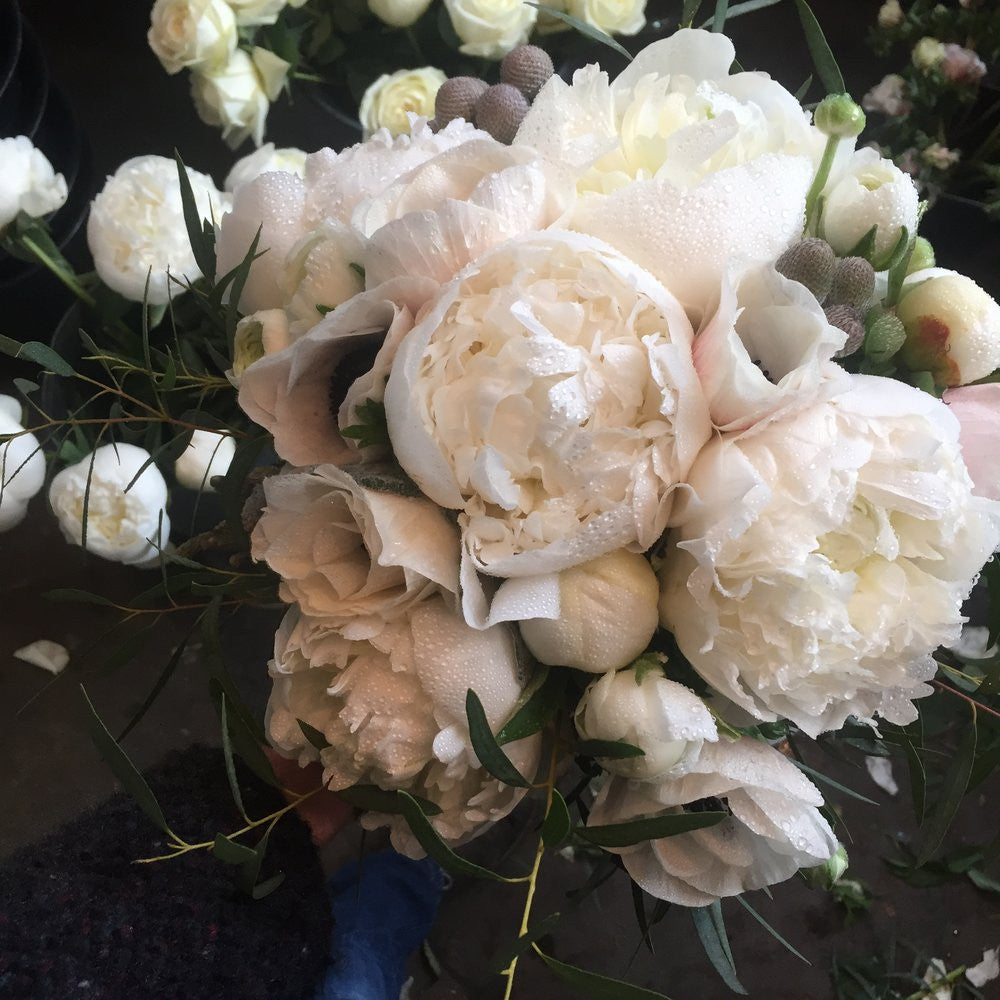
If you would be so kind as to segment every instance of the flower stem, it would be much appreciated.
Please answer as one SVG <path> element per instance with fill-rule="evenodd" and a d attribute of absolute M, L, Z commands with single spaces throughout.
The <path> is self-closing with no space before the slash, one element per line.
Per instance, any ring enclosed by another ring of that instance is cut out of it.
<path fill-rule="evenodd" d="M 32 240 L 25 235 L 22 239 L 23 245 L 75 295 L 90 308 L 96 308 L 96 300 L 78 281 L 75 275 L 68 273 L 62 269 Z"/>
<path fill-rule="evenodd" d="M 938 990 L 954 982 L 964 974 L 966 970 L 966 966 L 961 966 L 949 972 L 944 976 L 932 982 L 928 983 L 923 987 L 905 998 L 905 1000 L 921 1000 L 921 998 L 926 998 L 936 996 Z"/>
<path fill-rule="evenodd" d="M 827 138 L 826 145 L 816 174 L 806 197 L 806 209 L 805 232 L 810 233 L 816 225 L 820 196 L 828 180 L 840 140 L 838 136 L 832 135 Z"/>

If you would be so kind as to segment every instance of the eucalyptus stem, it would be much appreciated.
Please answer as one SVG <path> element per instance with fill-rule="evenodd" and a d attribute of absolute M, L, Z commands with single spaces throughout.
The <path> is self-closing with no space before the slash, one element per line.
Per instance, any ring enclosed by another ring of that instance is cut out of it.
<path fill-rule="evenodd" d="M 77 280 L 75 275 L 68 274 L 62 269 L 29 237 L 23 235 L 22 240 L 24 247 L 33 253 L 39 261 L 49 270 L 72 292 L 85 304 L 91 308 L 96 308 L 96 300 Z"/>

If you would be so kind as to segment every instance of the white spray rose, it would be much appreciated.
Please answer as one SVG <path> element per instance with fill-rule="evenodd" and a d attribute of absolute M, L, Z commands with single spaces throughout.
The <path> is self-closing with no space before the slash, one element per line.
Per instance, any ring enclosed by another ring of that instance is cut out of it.
<path fill-rule="evenodd" d="M 369 9 L 383 22 L 393 27 L 408 27 L 416 22 L 429 7 L 431 0 L 368 0 Z"/>
<path fill-rule="evenodd" d="M 838 841 L 818 809 L 824 802 L 818 790 L 791 762 L 765 743 L 750 739 L 705 745 L 687 775 L 657 784 L 614 777 L 601 789 L 587 822 L 591 825 L 617 824 L 641 817 L 721 810 L 730 814 L 719 824 L 703 829 L 610 851 L 620 855 L 631 878 L 651 896 L 684 906 L 702 907 L 717 900 L 784 881 L 800 869 L 822 865 L 838 850 Z"/>
<path fill-rule="evenodd" d="M 150 47 L 169 74 L 175 74 L 186 68 L 218 68 L 225 64 L 235 51 L 238 40 L 236 24 L 232 9 L 224 0 L 156 0 L 151 13 L 151 25 L 147 37 Z"/>
<path fill-rule="evenodd" d="M 957 639 L 963 619 L 960 609 L 981 568 L 1000 541 L 1000 503 L 975 496 L 961 453 L 958 422 L 945 404 L 926 393 L 889 379 L 852 375 L 853 390 L 746 437 L 716 439 L 702 451 L 688 478 L 697 500 L 674 514 L 679 524 L 662 569 L 661 622 L 672 630 L 691 664 L 717 691 L 759 719 L 789 718 L 811 736 L 840 728 L 850 714 L 866 720 L 877 714 L 903 725 L 917 717 L 911 700 L 932 693 L 924 682 L 935 674 L 934 649 Z"/>
<path fill-rule="evenodd" d="M 447 78 L 441 70 L 431 66 L 414 69 L 402 69 L 390 74 L 383 74 L 368 87 L 362 98 L 359 109 L 359 118 L 366 138 L 381 128 L 386 128 L 393 136 L 411 132 L 411 115 L 428 119 L 434 116 L 435 99 L 438 91 Z"/>
<path fill-rule="evenodd" d="M 56 173 L 46 156 L 25 135 L 0 139 L 0 231 L 5 227 L 22 211 L 33 217 L 42 217 L 60 208 L 66 202 L 67 188 L 63 175 Z"/>
<path fill-rule="evenodd" d="M 601 766 L 607 771 L 635 780 L 648 781 L 680 776 L 690 770 L 706 741 L 715 742 L 718 738 L 717 727 L 705 704 L 689 689 L 654 670 L 644 672 L 630 669 L 604 675 L 587 688 L 575 712 L 575 725 L 580 738 L 627 743 L 645 751 L 642 757 L 600 760 Z"/>
<path fill-rule="evenodd" d="M 269 172 L 282 172 L 291 173 L 301 177 L 304 173 L 307 153 L 294 147 L 276 148 L 273 143 L 266 143 L 254 152 L 243 157 L 234 164 L 224 182 L 224 191 L 234 192 L 262 174 Z"/>
<path fill-rule="evenodd" d="M 166 482 L 145 449 L 129 444 L 119 443 L 100 446 L 93 454 L 57 474 L 50 485 L 49 500 L 66 540 L 77 545 L 83 544 L 84 503 L 89 480 L 89 500 L 87 507 L 86 549 L 108 560 L 139 566 L 156 566 L 160 549 L 166 547 L 170 529 L 170 520 L 166 512 L 167 492 Z M 146 466 L 126 493 L 126 488 L 148 461 Z"/>
<path fill-rule="evenodd" d="M 249 366 L 267 354 L 275 353 L 287 347 L 291 341 L 288 320 L 284 310 L 278 309 L 258 311 L 242 318 L 238 322 L 234 333 L 233 364 L 226 374 L 231 383 L 238 389 L 243 375 Z"/>
<path fill-rule="evenodd" d="M 221 68 L 193 72 L 192 77 L 192 95 L 198 115 L 207 124 L 221 127 L 224 141 L 233 149 L 249 138 L 259 147 L 263 140 L 265 123 L 270 103 L 278 97 L 285 83 L 290 64 L 268 50 L 255 46 L 251 56 L 239 48 Z"/>
<path fill-rule="evenodd" d="M 525 683 L 518 666 L 512 634 L 505 626 L 483 631 L 472 630 L 436 596 L 412 606 L 407 614 L 367 641 L 349 641 L 321 620 L 310 619 L 291 609 L 277 634 L 271 672 L 275 682 L 266 717 L 268 737 L 277 750 L 304 763 L 318 759 L 324 767 L 324 779 L 334 791 L 358 783 L 374 783 L 385 789 L 402 788 L 437 804 L 443 811 L 430 819 L 439 834 L 449 841 L 463 841 L 508 813 L 524 795 L 524 790 L 504 785 L 482 771 L 471 745 L 465 713 L 466 693 L 471 687 L 480 698 L 490 725 L 496 732 L 513 711 Z M 389 826 L 395 848 L 414 857 L 423 853 L 401 818 L 366 813 L 366 827 Z M 512 760 L 530 780 L 537 765 L 541 739 L 536 736 L 506 746 Z M 331 745 L 319 752 L 303 735 L 297 718 L 321 731 Z"/>
<path fill-rule="evenodd" d="M 794 96 L 762 73 L 728 74 L 735 55 L 732 43 L 723 34 L 686 29 L 646 47 L 612 84 L 596 65 L 577 71 L 570 86 L 555 76 L 540 90 L 515 139 L 574 171 L 580 196 L 569 226 L 606 240 L 662 281 L 687 306 L 699 312 L 716 296 L 723 274 L 732 263 L 762 264 L 775 259 L 801 233 L 806 195 L 825 141 Z"/>
<path fill-rule="evenodd" d="M 460 50 L 463 54 L 489 59 L 499 59 L 512 49 L 527 42 L 538 17 L 537 9 L 517 0 L 444 0 L 453 27 L 462 43 Z"/>
<path fill-rule="evenodd" d="M 131 159 L 122 164 L 93 201 L 87 228 L 88 243 L 98 275 L 105 284 L 129 300 L 142 302 L 145 294 L 150 305 L 162 305 L 185 290 L 183 285 L 168 278 L 195 280 L 202 275 L 192 252 L 185 225 L 176 162 L 164 157 L 148 155 Z M 200 216 L 206 219 L 219 219 L 229 199 L 217 191 L 211 178 L 189 168 L 187 172 Z"/>
<path fill-rule="evenodd" d="M 877 270 L 886 266 L 904 226 L 912 239 L 917 229 L 919 197 L 912 178 L 893 163 L 868 146 L 856 151 L 843 170 L 833 177 L 825 190 L 822 220 L 822 234 L 838 255 L 847 255 L 862 239 L 873 226 L 877 226 L 872 261 Z"/>
<path fill-rule="evenodd" d="M 36 436 L 23 430 L 20 403 L 13 397 L 0 394 L 0 532 L 13 528 L 24 519 L 30 499 L 38 493 L 44 483 L 45 473 L 45 459 Z M 7 435 L 13 435 L 7 440 L 2 439 Z"/>
<path fill-rule="evenodd" d="M 902 359 L 914 371 L 926 370 L 931 372 L 937 385 L 953 387 L 975 381 L 988 375 L 1000 366 L 1000 305 L 969 277 L 944 269 L 933 268 L 915 272 L 904 281 L 903 295 L 895 311 L 906 329 L 907 339 L 901 352 Z"/>
<path fill-rule="evenodd" d="M 237 23 L 241 26 L 253 26 L 274 24 L 282 11 L 286 6 L 297 8 L 303 6 L 306 0 L 225 0 L 232 8 L 235 14 Z"/>
<path fill-rule="evenodd" d="M 619 549 L 559 573 L 559 611 L 556 619 L 534 618 L 520 622 L 521 634 L 530 651 L 543 664 L 567 666 L 593 673 L 614 671 L 626 666 L 645 650 L 657 627 L 658 582 L 649 562 L 640 554 Z"/>
<path fill-rule="evenodd" d="M 231 435 L 199 429 L 192 433 L 191 441 L 175 463 L 175 476 L 179 484 L 190 489 L 208 492 L 215 492 L 210 480 L 216 476 L 225 476 L 235 453 L 236 443 Z"/>
<path fill-rule="evenodd" d="M 445 288 L 400 346 L 384 396 L 389 432 L 399 463 L 435 503 L 460 510 L 466 568 L 504 577 L 551 575 L 621 547 L 643 552 L 658 539 L 667 521 L 674 491 L 710 432 L 707 408 L 691 357 L 692 330 L 680 303 L 651 276 L 598 240 L 579 234 L 551 230 L 510 241 L 481 258 Z M 463 572 L 467 620 L 482 622 L 482 594 L 475 595 L 474 573 Z M 555 615 L 538 608 L 520 618 Z"/>
<path fill-rule="evenodd" d="M 617 35 L 634 35 L 644 27 L 646 22 L 645 15 L 646 0 L 568 0 L 567 7 L 569 13 L 578 19 L 608 34 Z"/>
<path fill-rule="evenodd" d="M 318 465 L 307 471 L 288 471 L 264 480 L 266 507 L 252 534 L 252 558 L 265 561 L 281 578 L 279 594 L 288 603 L 297 602 L 305 614 L 318 617 L 350 639 L 369 639 L 426 596 L 442 591 L 458 594 L 459 534 L 438 507 L 420 496 L 403 496 L 384 491 L 394 481 L 375 465 L 349 466 Z"/>

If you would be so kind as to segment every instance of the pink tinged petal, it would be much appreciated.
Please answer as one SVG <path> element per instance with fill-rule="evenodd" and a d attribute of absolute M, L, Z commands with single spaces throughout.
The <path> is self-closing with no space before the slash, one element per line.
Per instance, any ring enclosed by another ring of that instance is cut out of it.
<path fill-rule="evenodd" d="M 960 442 L 964 460 L 974 484 L 975 494 L 1000 501 L 1000 382 L 980 385 L 971 385 L 948 390 L 942 397 L 960 423 Z"/>

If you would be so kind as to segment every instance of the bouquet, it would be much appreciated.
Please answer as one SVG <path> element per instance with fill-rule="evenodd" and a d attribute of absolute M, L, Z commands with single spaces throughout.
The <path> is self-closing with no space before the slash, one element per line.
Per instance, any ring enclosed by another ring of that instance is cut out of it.
<path fill-rule="evenodd" d="M 999 407 L 1000 305 L 966 276 L 939 267 L 918 231 L 921 207 L 912 179 L 870 147 L 855 148 L 865 115 L 847 95 L 814 19 L 804 18 L 829 94 L 811 113 L 766 74 L 731 71 L 736 53 L 724 33 L 685 28 L 644 49 L 613 81 L 597 64 L 541 84 L 507 143 L 459 116 L 411 117 L 409 131 L 307 156 L 299 171 L 247 169 L 230 195 L 180 166 L 165 206 L 186 223 L 188 245 L 141 257 L 141 228 L 121 230 L 129 210 L 99 195 L 90 224 L 120 234 L 111 258 L 145 275 L 125 306 L 48 262 L 83 291 L 98 338 L 83 335 L 88 356 L 75 363 L 38 344 L 1 346 L 93 391 L 61 421 L 46 413 L 4 428 L 4 505 L 40 487 L 37 433 L 64 427 L 48 497 L 69 540 L 134 565 L 158 565 L 162 579 L 125 610 L 155 627 L 165 599 L 188 614 L 202 634 L 226 751 L 277 784 L 265 747 L 315 774 L 315 788 L 293 794 L 287 808 L 205 843 L 187 843 L 91 707 L 95 736 L 111 765 L 166 834 L 165 858 L 212 849 L 257 897 L 279 884 L 260 876 L 269 825 L 307 798 L 332 792 L 356 809 L 365 829 L 386 828 L 397 851 L 525 893 L 523 922 L 503 974 L 511 997 L 520 956 L 533 952 L 567 982 L 624 996 L 659 996 L 565 965 L 538 943 L 552 921 L 531 914 L 539 870 L 557 849 L 628 873 L 646 924 L 648 899 L 690 909 L 707 952 L 727 984 L 737 984 L 719 904 L 795 876 L 835 885 L 848 863 L 803 748 L 812 741 L 907 758 L 926 822 L 902 867 L 919 868 L 936 855 L 962 794 L 989 774 L 997 745 L 996 550 L 1000 544 L 1000 474 L 992 439 Z M 285 604 L 269 664 L 273 688 L 262 726 L 247 709 L 224 664 L 217 628 L 228 607 Z M 531 870 L 511 873 L 470 862 L 460 848 L 529 800 L 540 801 L 541 823 Z M 164 475 L 173 461 L 176 483 L 217 490 L 225 518 L 213 529 L 173 543 Z M 988 629 L 966 630 L 963 606 L 985 567 L 991 609 Z M 962 712 L 939 731 L 923 706 L 947 698 Z M 925 753 L 925 738 L 958 739 L 945 768 Z M 7 229 L 11 249 L 40 223 L 22 213 Z M 99 275 L 113 275 L 92 239 Z"/>

